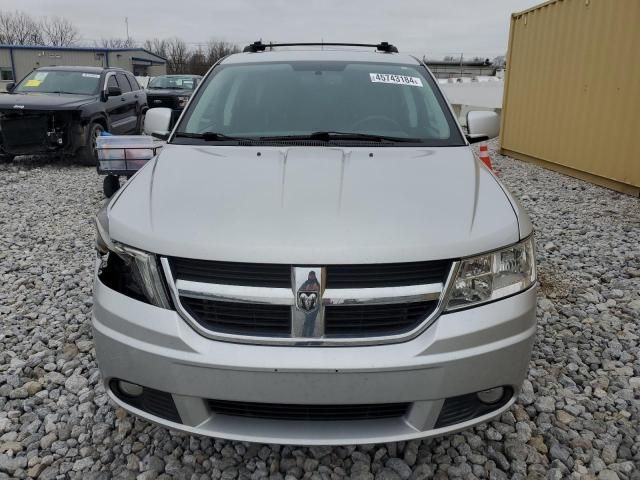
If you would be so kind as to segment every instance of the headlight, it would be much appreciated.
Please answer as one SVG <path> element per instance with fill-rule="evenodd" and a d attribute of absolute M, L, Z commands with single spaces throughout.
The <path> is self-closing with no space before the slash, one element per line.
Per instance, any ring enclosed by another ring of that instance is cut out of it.
<path fill-rule="evenodd" d="M 446 310 L 450 311 L 477 305 L 506 297 L 525 290 L 534 284 L 536 280 L 536 272 L 533 235 L 525 240 L 509 247 L 483 255 L 462 260 L 450 294 Z"/>
<path fill-rule="evenodd" d="M 109 236 L 108 218 L 105 205 L 95 217 L 97 230 L 96 247 L 101 259 L 98 275 L 101 281 L 108 287 L 130 297 L 134 298 L 159 307 L 169 309 L 171 305 L 167 293 L 157 257 L 153 254 L 114 242 Z"/>
<path fill-rule="evenodd" d="M 188 96 L 179 96 L 178 99 L 178 107 L 180 108 L 184 108 L 188 102 L 188 101 L 190 97 Z"/>

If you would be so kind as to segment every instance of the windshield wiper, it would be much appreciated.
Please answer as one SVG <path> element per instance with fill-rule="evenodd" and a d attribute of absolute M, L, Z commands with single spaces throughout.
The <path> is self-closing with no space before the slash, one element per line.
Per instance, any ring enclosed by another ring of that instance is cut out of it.
<path fill-rule="evenodd" d="M 176 132 L 175 137 L 178 138 L 185 138 L 200 139 L 209 142 L 237 141 L 247 141 L 254 142 L 257 140 L 255 139 L 238 137 L 228 136 L 227 135 L 215 132 L 192 133 L 184 132 Z"/>
<path fill-rule="evenodd" d="M 259 139 L 268 141 L 273 140 L 317 140 L 321 141 L 342 140 L 354 140 L 380 142 L 398 142 L 423 143 L 422 139 L 389 136 L 383 135 L 359 133 L 355 132 L 323 131 L 320 131 L 305 135 L 278 136 L 262 137 Z"/>

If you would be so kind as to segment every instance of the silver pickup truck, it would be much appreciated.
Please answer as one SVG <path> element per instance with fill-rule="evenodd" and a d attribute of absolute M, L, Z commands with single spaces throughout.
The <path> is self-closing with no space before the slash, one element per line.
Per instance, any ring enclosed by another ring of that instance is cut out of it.
<path fill-rule="evenodd" d="M 154 134 L 169 139 L 159 155 L 147 163 L 97 214 L 97 260 L 93 322 L 96 350 L 105 386 L 115 403 L 145 419 L 187 432 L 248 441 L 284 444 L 345 444 L 386 442 L 444 434 L 486 421 L 512 406 L 526 373 L 535 332 L 536 278 L 532 224 L 520 205 L 473 152 L 469 143 L 498 134 L 498 120 L 493 112 L 471 112 L 467 133 L 462 131 L 431 73 L 419 59 L 398 53 L 392 45 L 279 46 L 256 43 L 214 65 L 203 80 L 170 134 L 160 111 L 150 110 L 146 120 L 159 126 Z"/>

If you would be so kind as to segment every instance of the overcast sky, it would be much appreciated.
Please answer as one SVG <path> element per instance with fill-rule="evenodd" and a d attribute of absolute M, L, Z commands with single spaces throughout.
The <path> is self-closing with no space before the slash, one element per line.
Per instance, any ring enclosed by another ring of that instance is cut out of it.
<path fill-rule="evenodd" d="M 153 37 L 168 37 L 177 36 L 192 44 L 203 43 L 210 39 L 225 40 L 243 45 L 260 38 L 266 41 L 340 41 L 364 43 L 383 41 L 394 43 L 404 52 L 438 58 L 447 55 L 483 56 L 492 57 L 506 52 L 510 13 L 522 10 L 540 2 L 536 0 L 286 0 L 111 0 L 104 2 L 89 2 L 82 0 L 1 0 L 0 10 L 21 10 L 36 16 L 64 16 L 74 22 L 80 31 L 84 42 L 91 43 L 102 38 L 126 37 L 125 16 L 129 18 L 129 34 L 138 41 Z"/>

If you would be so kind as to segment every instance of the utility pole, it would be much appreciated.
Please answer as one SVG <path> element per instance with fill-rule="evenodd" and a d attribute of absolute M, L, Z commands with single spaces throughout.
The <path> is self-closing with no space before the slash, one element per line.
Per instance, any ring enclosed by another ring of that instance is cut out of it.
<path fill-rule="evenodd" d="M 129 37 L 129 32 L 128 17 L 125 17 L 126 33 L 126 38 L 128 41 Z"/>
<path fill-rule="evenodd" d="M 460 60 L 460 77 L 463 77 L 463 53 L 461 53 Z"/>

